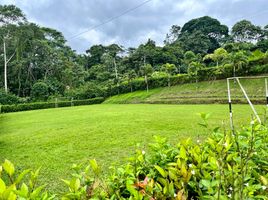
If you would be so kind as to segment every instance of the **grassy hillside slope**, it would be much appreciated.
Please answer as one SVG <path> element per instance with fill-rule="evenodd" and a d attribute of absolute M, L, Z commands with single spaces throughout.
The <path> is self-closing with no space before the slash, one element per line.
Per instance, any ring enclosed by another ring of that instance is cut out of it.
<path fill-rule="evenodd" d="M 144 91 L 138 91 L 130 93 L 113 96 L 107 99 L 104 103 L 152 103 L 181 104 L 220 103 L 227 103 L 227 85 L 226 80 L 216 80 L 218 81 L 203 82 L 197 83 L 192 83 L 175 86 L 162 88 L 153 89 L 148 92 Z M 240 81 L 241 83 L 250 97 L 253 103 L 260 104 L 265 104 L 265 86 L 264 79 L 245 79 Z M 231 87 L 232 99 L 234 103 L 247 103 L 241 90 L 237 82 L 231 81 Z"/>

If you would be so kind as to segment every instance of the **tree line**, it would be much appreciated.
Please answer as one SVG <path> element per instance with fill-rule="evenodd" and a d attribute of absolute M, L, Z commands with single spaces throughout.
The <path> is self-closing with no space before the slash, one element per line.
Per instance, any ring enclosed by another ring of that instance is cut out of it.
<path fill-rule="evenodd" d="M 166 77 L 170 87 L 170 77 L 186 74 L 197 77 L 200 69 L 212 68 L 217 69 L 215 73 L 226 73 L 227 69 L 231 69 L 233 77 L 242 71 L 254 71 L 264 72 L 267 67 L 268 59 L 268 25 L 263 27 L 257 26 L 246 20 L 239 21 L 230 29 L 218 20 L 207 16 L 190 20 L 182 26 L 173 25 L 167 34 L 163 46 L 159 46 L 151 39 L 135 48 L 126 48 L 118 44 L 112 44 L 108 45 L 98 44 L 91 46 L 84 54 L 79 54 L 68 46 L 62 33 L 56 30 L 38 25 L 28 21 L 21 9 L 13 5 L 0 5 L 0 50 L 1 54 L 0 59 L 0 86 L 3 90 L 0 95 L 11 94 L 31 101 L 36 100 L 46 100 L 52 97 L 68 97 L 87 98 L 108 95 L 104 93 L 111 86 L 118 87 L 125 82 L 130 83 L 136 80 L 142 80 L 146 85 L 145 89 L 149 90 L 149 78 Z M 134 88 L 130 87 L 131 93 Z"/>

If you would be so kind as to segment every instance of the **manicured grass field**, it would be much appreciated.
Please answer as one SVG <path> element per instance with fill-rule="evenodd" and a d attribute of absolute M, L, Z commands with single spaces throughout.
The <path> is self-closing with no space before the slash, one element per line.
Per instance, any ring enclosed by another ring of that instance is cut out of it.
<path fill-rule="evenodd" d="M 117 164 L 126 162 L 126 157 L 130 156 L 134 151 L 136 143 L 140 143 L 145 149 L 148 143 L 152 142 L 154 134 L 166 137 L 171 141 L 175 143 L 184 138 L 189 137 L 202 139 L 206 137 L 208 132 L 201 127 L 197 125 L 201 121 L 197 113 L 204 112 L 212 113 L 210 121 L 211 126 L 217 126 L 224 120 L 227 128 L 229 127 L 228 110 L 228 105 L 148 105 L 144 104 L 130 105 L 117 105 L 104 104 L 97 105 L 52 109 L 23 112 L 4 114 L 0 115 L 0 160 L 1 162 L 6 158 L 12 161 L 21 169 L 42 167 L 40 177 L 41 183 L 47 183 L 50 190 L 55 191 L 61 191 L 63 184 L 60 179 L 66 177 L 70 172 L 70 168 L 73 163 L 80 163 L 88 160 L 94 158 L 104 166 L 104 170 L 113 163 Z M 248 105 L 234 105 L 234 111 L 235 121 L 237 124 L 248 123 L 251 117 L 250 110 Z M 259 111 L 262 107 L 258 106 Z"/>

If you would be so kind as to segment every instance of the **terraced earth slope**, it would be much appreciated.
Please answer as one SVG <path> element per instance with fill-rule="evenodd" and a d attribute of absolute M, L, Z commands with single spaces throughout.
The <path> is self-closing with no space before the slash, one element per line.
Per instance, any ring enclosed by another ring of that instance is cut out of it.
<path fill-rule="evenodd" d="M 148 91 L 138 91 L 130 93 L 113 96 L 107 99 L 104 103 L 143 103 L 166 104 L 200 104 L 219 103 L 223 104 L 228 102 L 227 93 L 227 85 L 226 80 L 217 80 L 217 81 L 194 83 L 185 84 L 176 86 L 161 88 L 153 89 Z M 248 94 L 253 103 L 260 104 L 265 104 L 266 99 L 265 94 L 265 84 L 264 79 L 246 79 L 240 81 L 243 86 Z M 231 81 L 231 89 L 232 99 L 234 103 L 247 103 L 247 102 L 237 82 Z"/>

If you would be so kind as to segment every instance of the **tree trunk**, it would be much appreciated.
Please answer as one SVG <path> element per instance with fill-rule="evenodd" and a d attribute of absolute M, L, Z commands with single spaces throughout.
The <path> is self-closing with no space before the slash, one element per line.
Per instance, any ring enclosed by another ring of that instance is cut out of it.
<path fill-rule="evenodd" d="M 196 69 L 196 93 L 198 89 L 198 73 Z"/>
<path fill-rule="evenodd" d="M 237 76 L 236 75 L 236 70 L 234 65 L 233 70 L 233 77 Z"/>
<path fill-rule="evenodd" d="M 118 79 L 117 65 L 116 64 L 115 58 L 113 59 L 114 65 L 114 67 L 116 79 Z"/>
<path fill-rule="evenodd" d="M 144 63 L 144 67 L 146 63 L 146 56 L 144 54 L 144 60 L 143 58 Z"/>
<path fill-rule="evenodd" d="M 19 86 L 18 87 L 18 96 L 20 96 L 21 92 L 21 66 L 19 65 L 18 79 Z"/>
<path fill-rule="evenodd" d="M 149 91 L 148 80 L 147 75 L 145 75 L 146 88 L 147 92 Z"/>
<path fill-rule="evenodd" d="M 170 89 L 171 84 L 170 86 L 170 75 L 168 75 L 168 86 Z"/>
<path fill-rule="evenodd" d="M 7 60 L 6 51 L 6 47 L 5 38 L 3 41 L 4 55 L 4 80 L 5 92 L 7 93 L 8 92 L 7 79 Z"/>
<path fill-rule="evenodd" d="M 113 59 L 114 65 L 115 75 L 117 86 L 117 93 L 120 94 L 119 87 L 118 73 L 117 68 L 115 57 Z"/>

